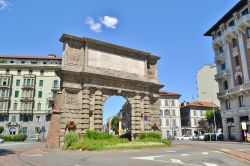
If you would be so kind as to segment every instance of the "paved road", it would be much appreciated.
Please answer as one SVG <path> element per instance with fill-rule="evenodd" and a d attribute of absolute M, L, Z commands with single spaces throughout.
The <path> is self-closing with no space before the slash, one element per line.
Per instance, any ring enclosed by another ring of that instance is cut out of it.
<path fill-rule="evenodd" d="M 189 141 L 185 142 L 176 142 L 172 147 L 168 148 L 153 149 L 129 150 L 103 151 L 99 152 L 91 152 L 69 151 L 46 151 L 36 148 L 32 150 L 26 151 L 21 152 L 19 157 L 24 160 L 29 162 L 27 163 L 23 162 L 22 164 L 25 166 L 31 165 L 42 166 L 94 166 L 98 165 L 103 166 L 150 166 L 154 165 L 161 166 L 218 166 L 249 166 L 250 164 L 238 158 L 229 155 L 222 152 L 221 149 L 229 152 L 237 149 L 245 152 L 250 155 L 250 145 L 240 144 L 211 143 Z M 0 156 L 0 165 L 7 166 L 7 164 L 2 162 Z M 7 157 L 10 154 L 6 154 Z M 0 144 L 0 149 L 2 148 Z"/>

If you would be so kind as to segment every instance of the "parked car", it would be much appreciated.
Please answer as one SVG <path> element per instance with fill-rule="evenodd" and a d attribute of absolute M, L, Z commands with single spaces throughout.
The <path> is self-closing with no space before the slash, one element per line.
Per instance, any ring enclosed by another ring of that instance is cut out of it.
<path fill-rule="evenodd" d="M 219 133 L 221 134 L 215 133 L 205 133 L 204 141 L 211 141 L 209 140 L 214 141 L 218 140 L 216 141 L 222 141 L 223 139 L 223 134 Z"/>
<path fill-rule="evenodd" d="M 185 135 L 177 138 L 179 139 L 177 140 L 192 140 L 193 139 L 192 136 Z"/>
<path fill-rule="evenodd" d="M 203 141 L 204 140 L 204 136 L 206 135 L 203 134 L 201 135 L 197 135 L 193 136 L 193 140 L 199 141 Z"/>
<path fill-rule="evenodd" d="M 4 139 L 1 139 L 0 137 L 0 144 L 4 143 Z"/>

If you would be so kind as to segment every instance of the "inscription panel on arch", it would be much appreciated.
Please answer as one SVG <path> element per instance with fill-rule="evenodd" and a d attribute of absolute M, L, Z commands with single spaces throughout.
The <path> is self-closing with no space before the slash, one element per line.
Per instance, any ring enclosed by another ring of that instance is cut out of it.
<path fill-rule="evenodd" d="M 96 68 L 101 68 L 109 70 L 119 71 L 138 75 L 145 76 L 145 64 L 144 60 L 137 59 L 120 55 L 100 51 L 91 49 L 89 49 L 88 52 L 88 66 L 90 66 Z"/>

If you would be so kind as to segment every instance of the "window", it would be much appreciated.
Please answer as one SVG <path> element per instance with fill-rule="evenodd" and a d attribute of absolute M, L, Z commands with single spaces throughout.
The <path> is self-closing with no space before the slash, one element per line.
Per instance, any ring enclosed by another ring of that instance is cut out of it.
<path fill-rule="evenodd" d="M 22 64 L 25 64 L 25 61 L 21 61 Z"/>
<path fill-rule="evenodd" d="M 21 69 L 18 69 L 17 71 L 17 75 L 21 75 Z"/>
<path fill-rule="evenodd" d="M 194 126 L 198 125 L 197 124 L 197 119 L 194 119 Z"/>
<path fill-rule="evenodd" d="M 173 127 L 177 126 L 176 125 L 176 119 L 173 119 L 172 124 Z"/>
<path fill-rule="evenodd" d="M 50 121 L 51 120 L 51 116 L 53 115 L 49 114 L 47 115 L 46 116 L 46 121 Z"/>
<path fill-rule="evenodd" d="M 15 63 L 13 62 L 15 61 L 10 61 L 11 64 Z"/>
<path fill-rule="evenodd" d="M 27 133 L 27 127 L 23 127 L 23 133 Z"/>
<path fill-rule="evenodd" d="M 6 74 L 9 74 L 10 70 L 8 69 L 6 69 Z"/>
<path fill-rule="evenodd" d="M 166 119 L 166 126 L 169 126 L 169 119 Z"/>
<path fill-rule="evenodd" d="M 250 28 L 247 28 L 246 32 L 247 30 L 247 35 L 249 39 L 250 37 Z"/>
<path fill-rule="evenodd" d="M 165 104 L 163 105 L 168 106 L 168 100 L 165 99 L 164 102 Z"/>
<path fill-rule="evenodd" d="M 17 105 L 19 104 L 15 103 L 14 102 L 13 109 L 13 110 L 17 110 Z"/>
<path fill-rule="evenodd" d="M 17 79 L 16 82 L 16 86 L 20 86 L 20 79 Z"/>
<path fill-rule="evenodd" d="M 221 31 L 218 31 L 217 36 L 221 36 L 222 35 Z"/>
<path fill-rule="evenodd" d="M 52 95 L 53 99 L 57 96 L 57 92 L 52 92 Z"/>
<path fill-rule="evenodd" d="M 43 80 L 39 80 L 39 87 L 43 87 Z"/>
<path fill-rule="evenodd" d="M 223 82 L 224 88 L 224 90 L 227 90 L 228 88 L 228 82 L 226 81 Z"/>
<path fill-rule="evenodd" d="M 174 108 L 172 111 L 172 116 L 176 116 L 176 112 Z"/>
<path fill-rule="evenodd" d="M 242 77 L 239 75 L 238 74 L 237 79 L 238 85 L 242 85 L 243 83 Z"/>
<path fill-rule="evenodd" d="M 221 65 L 221 70 L 225 70 L 226 68 L 226 64 L 224 63 L 222 64 Z"/>
<path fill-rule="evenodd" d="M 38 103 L 37 106 L 37 110 L 39 110 L 40 112 L 41 108 L 41 103 Z"/>
<path fill-rule="evenodd" d="M 40 75 L 44 75 L 44 70 L 40 70 Z"/>
<path fill-rule="evenodd" d="M 235 66 L 239 66 L 240 65 L 239 56 L 235 56 L 234 58 L 235 62 Z"/>
<path fill-rule="evenodd" d="M 249 14 L 248 8 L 246 9 L 243 11 L 242 11 L 241 15 L 243 16 Z"/>
<path fill-rule="evenodd" d="M 166 116 L 170 116 L 170 111 L 168 110 L 164 110 L 165 117 Z"/>
<path fill-rule="evenodd" d="M 231 100 L 227 99 L 225 101 L 226 110 L 229 110 L 231 108 L 230 105 L 230 101 Z"/>
<path fill-rule="evenodd" d="M 18 98 L 19 96 L 19 91 L 15 91 L 15 98 Z"/>
<path fill-rule="evenodd" d="M 161 116 L 164 116 L 164 111 L 162 110 L 160 110 L 161 114 Z"/>
<path fill-rule="evenodd" d="M 43 62 L 43 64 L 47 64 L 47 62 Z"/>
<path fill-rule="evenodd" d="M 40 116 L 36 116 L 36 121 L 39 122 L 40 120 Z"/>
<path fill-rule="evenodd" d="M 196 111 L 194 109 L 193 114 L 195 117 L 196 115 Z"/>
<path fill-rule="evenodd" d="M 35 133 L 40 133 L 40 127 L 35 127 Z"/>
<path fill-rule="evenodd" d="M 234 118 L 227 118 L 227 123 L 234 123 Z"/>
<path fill-rule="evenodd" d="M 31 68 L 29 71 L 30 76 L 33 72 L 33 70 Z"/>
<path fill-rule="evenodd" d="M 234 26 L 234 20 L 233 20 L 229 22 L 228 26 L 230 27 Z"/>
<path fill-rule="evenodd" d="M 239 101 L 239 107 L 244 107 L 244 104 L 243 95 L 242 95 L 238 97 Z"/>
<path fill-rule="evenodd" d="M 31 64 L 37 64 L 37 61 L 31 61 Z"/>
<path fill-rule="evenodd" d="M 223 48 L 221 47 L 219 47 L 219 53 L 223 53 Z"/>
<path fill-rule="evenodd" d="M 237 45 L 237 41 L 234 37 L 234 39 L 232 39 L 232 44 L 233 48 L 237 47 L 238 43 Z"/>
<path fill-rule="evenodd" d="M 39 91 L 38 94 L 38 98 L 42 98 L 42 91 Z"/>
<path fill-rule="evenodd" d="M 172 100 L 172 106 L 175 106 L 175 100 Z"/>

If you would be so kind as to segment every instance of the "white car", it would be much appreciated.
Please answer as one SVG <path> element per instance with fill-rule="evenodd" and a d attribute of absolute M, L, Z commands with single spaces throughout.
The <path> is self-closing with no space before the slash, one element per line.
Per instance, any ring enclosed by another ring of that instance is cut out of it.
<path fill-rule="evenodd" d="M 0 144 L 4 143 L 4 139 L 1 139 L 0 137 Z"/>
<path fill-rule="evenodd" d="M 192 136 L 185 135 L 177 138 L 179 139 L 177 140 L 192 140 L 193 139 Z"/>

